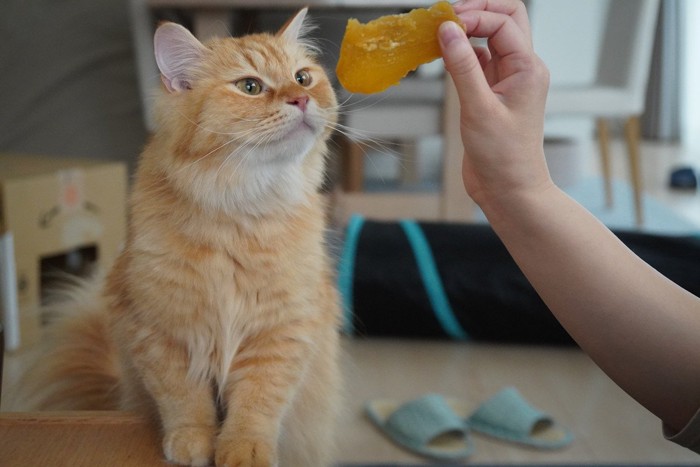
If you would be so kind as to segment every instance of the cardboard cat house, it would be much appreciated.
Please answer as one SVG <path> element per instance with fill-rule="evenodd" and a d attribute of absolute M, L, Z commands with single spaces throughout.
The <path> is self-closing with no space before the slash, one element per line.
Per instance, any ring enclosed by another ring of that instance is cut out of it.
<path fill-rule="evenodd" d="M 94 267 L 107 268 L 112 264 L 124 241 L 126 225 L 127 168 L 123 163 L 35 156 L 0 154 L 0 289 L 6 350 L 15 350 L 38 341 L 41 335 L 41 323 L 40 308 L 42 297 L 52 280 L 62 273 L 78 274 Z"/>

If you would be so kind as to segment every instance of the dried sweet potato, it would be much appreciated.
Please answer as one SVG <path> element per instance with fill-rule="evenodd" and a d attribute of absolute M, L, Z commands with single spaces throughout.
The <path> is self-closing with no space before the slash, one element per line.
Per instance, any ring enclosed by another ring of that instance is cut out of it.
<path fill-rule="evenodd" d="M 416 9 L 404 14 L 382 16 L 363 25 L 356 18 L 348 21 L 342 43 L 336 73 L 341 84 L 347 91 L 368 94 L 382 91 L 393 85 L 398 84 L 401 79 L 420 65 L 433 60 L 441 56 L 437 33 L 440 24 L 446 21 L 452 21 L 462 25 L 449 2 L 440 1 L 428 9 Z"/>

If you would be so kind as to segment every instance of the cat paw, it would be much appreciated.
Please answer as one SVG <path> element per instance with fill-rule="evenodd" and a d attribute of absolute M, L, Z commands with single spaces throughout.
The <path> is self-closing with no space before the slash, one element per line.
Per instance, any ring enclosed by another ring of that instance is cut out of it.
<path fill-rule="evenodd" d="M 188 465 L 196 467 L 209 466 L 214 454 L 214 447 L 215 431 L 213 427 L 199 426 L 185 426 L 166 432 L 163 442 L 164 453 L 168 461 L 182 465 Z"/>
<path fill-rule="evenodd" d="M 219 439 L 216 450 L 215 461 L 217 467 L 273 467 L 277 465 L 275 452 L 273 448 L 270 444 L 257 440 L 225 440 Z"/>

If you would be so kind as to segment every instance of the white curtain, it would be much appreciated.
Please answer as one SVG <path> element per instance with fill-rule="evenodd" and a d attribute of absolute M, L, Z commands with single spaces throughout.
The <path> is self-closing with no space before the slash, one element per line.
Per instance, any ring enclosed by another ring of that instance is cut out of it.
<path fill-rule="evenodd" d="M 681 139 L 682 105 L 681 107 L 684 32 L 683 16 L 684 0 L 663 0 L 661 4 L 659 22 L 658 20 L 647 94 L 645 113 L 642 120 L 644 137 L 648 138 L 667 141 L 677 141 Z"/>
<path fill-rule="evenodd" d="M 696 0 L 680 0 L 680 9 L 682 17 L 680 24 L 682 43 L 682 57 L 680 89 L 681 140 L 700 160 L 700 31 L 697 26 L 700 22 L 700 2 Z"/>

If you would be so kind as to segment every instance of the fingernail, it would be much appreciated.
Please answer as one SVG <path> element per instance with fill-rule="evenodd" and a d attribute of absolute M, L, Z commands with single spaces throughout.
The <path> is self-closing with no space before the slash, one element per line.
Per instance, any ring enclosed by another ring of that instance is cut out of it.
<path fill-rule="evenodd" d="M 445 47 L 454 40 L 459 38 L 463 36 L 464 34 L 463 30 L 453 21 L 446 21 L 440 25 L 439 30 L 439 36 L 440 40 Z"/>

